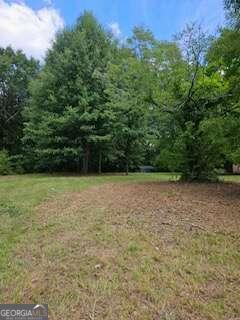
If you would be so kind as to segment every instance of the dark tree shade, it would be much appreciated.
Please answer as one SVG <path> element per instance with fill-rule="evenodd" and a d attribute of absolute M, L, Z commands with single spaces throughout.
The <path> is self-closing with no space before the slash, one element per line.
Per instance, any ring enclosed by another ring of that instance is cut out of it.
<path fill-rule="evenodd" d="M 15 52 L 12 48 L 8 47 L 6 49 L 0 48 L 0 149 L 5 149 L 12 154 L 20 151 L 20 147 L 23 127 L 22 112 L 23 108 L 29 96 L 28 85 L 31 79 L 35 77 L 38 70 L 38 63 L 33 59 L 29 59 L 20 51 Z"/>

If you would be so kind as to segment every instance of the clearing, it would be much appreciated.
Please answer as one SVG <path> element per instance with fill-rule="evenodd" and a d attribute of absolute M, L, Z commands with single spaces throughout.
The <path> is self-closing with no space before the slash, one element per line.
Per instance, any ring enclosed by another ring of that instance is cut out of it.
<path fill-rule="evenodd" d="M 219 320 L 240 319 L 240 186 L 238 177 L 228 177 L 229 182 L 217 184 L 184 184 L 167 180 L 175 178 L 165 174 L 139 174 L 130 176 L 70 177 L 36 175 L 4 177 L 0 179 L 1 200 L 0 205 L 1 224 L 0 281 L 0 293 L 1 303 L 49 303 L 50 319 L 91 320 L 95 319 L 172 320 L 204 319 Z"/>

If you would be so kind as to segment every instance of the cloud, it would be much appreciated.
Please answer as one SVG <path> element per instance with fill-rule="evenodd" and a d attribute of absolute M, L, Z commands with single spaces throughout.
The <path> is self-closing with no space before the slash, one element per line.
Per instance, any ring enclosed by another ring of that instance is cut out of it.
<path fill-rule="evenodd" d="M 64 22 L 57 10 L 48 6 L 36 11 L 29 7 L 23 2 L 16 2 L 8 3 L 4 0 L 0 0 L 0 46 L 5 47 L 10 45 L 15 49 L 22 49 L 25 54 L 29 57 L 32 56 L 41 60 L 43 59 L 47 49 L 50 48 L 53 39 L 54 39 L 56 32 L 64 26 Z"/>
<path fill-rule="evenodd" d="M 112 22 L 114 23 L 109 24 L 109 26 L 113 35 L 117 38 L 119 38 L 121 34 L 121 32 L 119 24 L 116 22 Z"/>

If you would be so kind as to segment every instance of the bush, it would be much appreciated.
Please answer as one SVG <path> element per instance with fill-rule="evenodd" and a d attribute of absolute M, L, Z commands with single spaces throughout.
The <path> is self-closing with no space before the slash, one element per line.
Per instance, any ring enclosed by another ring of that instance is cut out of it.
<path fill-rule="evenodd" d="M 6 175 L 12 173 L 11 167 L 10 158 L 8 154 L 5 150 L 1 150 L 3 151 L 0 151 L 0 175 Z"/>
<path fill-rule="evenodd" d="M 24 172 L 24 159 L 22 155 L 15 155 L 10 157 L 10 164 L 12 173 L 19 174 L 23 174 Z"/>

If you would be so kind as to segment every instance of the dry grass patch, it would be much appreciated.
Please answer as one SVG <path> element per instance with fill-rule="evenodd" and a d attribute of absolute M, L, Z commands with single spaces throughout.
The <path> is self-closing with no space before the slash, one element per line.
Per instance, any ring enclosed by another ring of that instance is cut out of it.
<path fill-rule="evenodd" d="M 18 245 L 9 266 L 14 277 L 8 282 L 2 295 L 2 302 L 43 302 L 49 304 L 50 319 L 137 319 L 141 320 L 154 319 L 200 319 L 223 320 L 240 318 L 240 239 L 239 235 L 240 225 L 240 205 L 239 200 L 240 186 L 232 184 L 193 185 L 174 183 L 139 183 L 137 184 L 108 184 L 77 193 L 69 193 L 43 204 L 38 208 L 38 212 L 29 225 L 25 240 Z"/>

